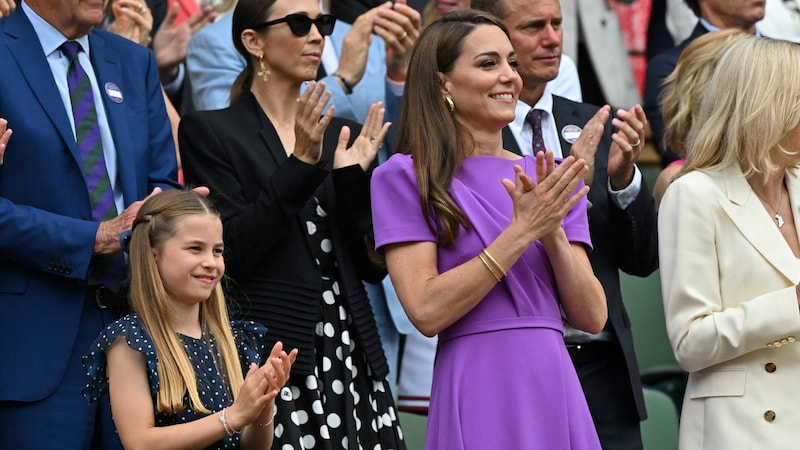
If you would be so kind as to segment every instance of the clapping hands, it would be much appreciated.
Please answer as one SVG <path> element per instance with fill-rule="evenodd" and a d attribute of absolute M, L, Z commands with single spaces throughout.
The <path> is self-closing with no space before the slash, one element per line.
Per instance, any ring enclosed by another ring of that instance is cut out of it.
<path fill-rule="evenodd" d="M 299 350 L 294 349 L 287 354 L 284 350 L 281 342 L 277 342 L 273 347 L 268 360 L 260 367 L 253 363 L 245 376 L 244 382 L 234 403 L 228 408 L 227 419 L 233 429 L 239 430 L 255 422 L 266 423 L 272 419 L 272 407 L 266 408 L 272 403 L 288 380 L 292 365 L 296 359 Z"/>
<path fill-rule="evenodd" d="M 12 134 L 12 130 L 9 128 L 7 128 L 8 123 L 6 119 L 0 119 L 0 165 L 2 165 L 3 161 L 4 154 L 8 143 Z"/>
<path fill-rule="evenodd" d="M 337 169 L 357 164 L 366 172 L 374 160 L 391 123 L 389 122 L 384 123 L 383 119 L 385 112 L 381 102 L 376 102 L 371 105 L 366 119 L 359 135 L 348 150 L 347 146 L 350 136 L 350 129 L 346 126 L 342 127 L 335 152 L 333 168 Z"/>
<path fill-rule="evenodd" d="M 377 8 L 374 19 L 374 32 L 384 40 L 386 45 L 387 75 L 392 79 L 398 81 L 405 81 L 407 68 L 412 50 L 421 31 L 421 17 L 418 11 L 407 5 L 407 0 L 397 0 L 393 3 L 387 2 Z"/>
<path fill-rule="evenodd" d="M 546 239 L 559 230 L 561 222 L 566 215 L 589 191 L 589 186 L 584 185 L 576 191 L 577 186 L 582 182 L 588 168 L 585 161 L 569 156 L 556 166 L 552 150 L 545 153 L 539 152 L 536 156 L 536 181 L 526 174 L 518 164 L 514 166 L 516 180 L 503 179 L 503 183 L 512 199 L 514 206 L 511 226 L 521 226 L 532 242 L 539 239 Z"/>
<path fill-rule="evenodd" d="M 609 178 L 613 189 L 620 190 L 628 186 L 633 178 L 634 174 L 634 165 L 638 160 L 644 143 L 647 120 L 643 108 L 638 104 L 627 110 L 617 110 L 617 116 L 612 121 L 612 125 L 619 130 L 612 135 L 613 142 L 609 152 L 608 171 Z"/>
<path fill-rule="evenodd" d="M 150 35 L 153 25 L 153 17 L 143 0 L 114 0 L 111 6 L 114 16 L 114 21 L 108 26 L 108 30 L 143 46 L 148 46 L 151 40 Z"/>
<path fill-rule="evenodd" d="M 6 17 L 10 15 L 16 8 L 16 4 L 15 0 L 0 0 L 0 18 Z"/>
<path fill-rule="evenodd" d="M 295 120 L 295 142 L 293 156 L 308 164 L 315 164 L 319 161 L 322 151 L 322 138 L 336 108 L 331 107 L 322 115 L 331 95 L 325 88 L 325 83 L 312 81 L 298 100 L 298 107 Z"/>

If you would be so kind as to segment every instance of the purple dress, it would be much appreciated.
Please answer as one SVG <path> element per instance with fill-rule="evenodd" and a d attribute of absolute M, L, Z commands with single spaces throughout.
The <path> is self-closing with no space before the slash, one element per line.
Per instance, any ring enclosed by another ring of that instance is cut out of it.
<path fill-rule="evenodd" d="M 497 284 L 476 307 L 439 335 L 440 346 L 434 369 L 426 444 L 426 450 L 495 449 L 599 449 L 600 445 L 576 372 L 564 345 L 561 315 L 552 268 L 542 245 L 538 241 L 525 251 L 501 283 Z M 474 229 L 460 231 L 454 246 L 438 249 L 438 270 L 442 273 L 473 258 L 505 229 L 510 221 L 513 207 L 509 194 L 501 183 L 502 178 L 514 179 L 514 164 L 522 166 L 525 172 L 535 179 L 535 159 L 531 157 L 515 160 L 477 155 L 464 161 L 449 190 L 450 195 L 471 220 Z M 396 154 L 375 170 L 371 187 L 376 248 L 402 242 L 437 241 L 422 213 L 412 157 Z M 585 197 L 568 213 L 562 224 L 569 240 L 590 246 Z"/>

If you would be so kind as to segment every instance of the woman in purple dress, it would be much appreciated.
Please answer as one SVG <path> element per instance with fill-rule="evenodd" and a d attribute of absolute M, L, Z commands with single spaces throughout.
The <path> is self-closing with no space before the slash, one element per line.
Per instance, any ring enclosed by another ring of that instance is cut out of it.
<path fill-rule="evenodd" d="M 371 183 L 376 246 L 385 254 L 387 266 L 404 308 L 417 328 L 427 336 L 439 335 L 440 348 L 434 371 L 426 448 L 451 450 L 500 448 L 595 449 L 601 448 L 578 379 L 563 342 L 562 320 L 589 332 L 600 332 L 607 318 L 604 293 L 589 264 L 586 250 L 591 248 L 586 214 L 588 189 L 581 181 L 587 169 L 586 162 L 569 157 L 556 166 L 551 152 L 524 158 L 503 149 L 502 130 L 514 117 L 515 103 L 522 86 L 514 50 L 504 27 L 495 18 L 472 10 L 447 14 L 424 31 L 412 55 L 399 119 L 398 148 L 409 154 L 396 154 L 376 170 Z"/>

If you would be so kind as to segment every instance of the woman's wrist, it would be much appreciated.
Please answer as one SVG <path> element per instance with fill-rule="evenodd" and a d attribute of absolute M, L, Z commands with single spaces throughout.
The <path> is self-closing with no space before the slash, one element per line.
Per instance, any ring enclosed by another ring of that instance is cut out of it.
<path fill-rule="evenodd" d="M 274 406 L 267 405 L 254 423 L 259 427 L 266 427 L 272 425 L 274 420 Z"/>
<path fill-rule="evenodd" d="M 346 94 L 352 94 L 353 90 L 355 86 L 355 82 L 353 82 L 347 78 L 338 71 L 331 74 L 332 77 L 336 78 L 340 85 L 343 89 Z"/>
<path fill-rule="evenodd" d="M 227 407 L 224 408 L 217 414 L 222 425 L 227 435 L 241 434 L 242 430 L 244 426 L 239 424 L 237 418 L 231 417 L 237 415 L 231 412 L 231 408 Z"/>

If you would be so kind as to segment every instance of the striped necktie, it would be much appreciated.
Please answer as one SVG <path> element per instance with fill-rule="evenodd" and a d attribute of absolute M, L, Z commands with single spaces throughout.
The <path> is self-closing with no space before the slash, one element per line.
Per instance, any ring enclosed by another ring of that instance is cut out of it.
<path fill-rule="evenodd" d="M 532 146 L 532 153 L 534 156 L 540 151 L 544 152 L 545 148 L 542 129 L 542 110 L 538 109 L 531 109 L 525 119 L 531 124 L 533 133 Z"/>
<path fill-rule="evenodd" d="M 98 222 L 114 218 L 117 214 L 113 192 L 105 161 L 94 97 L 90 80 L 78 59 L 78 54 L 82 49 L 80 43 L 73 41 L 68 41 L 61 45 L 61 50 L 68 59 L 67 83 L 72 107 L 76 138 L 91 206 L 92 220 Z M 114 255 L 95 256 L 95 270 L 91 282 L 97 282 L 112 288 L 117 288 L 124 272 L 125 258 L 121 253 Z"/>

